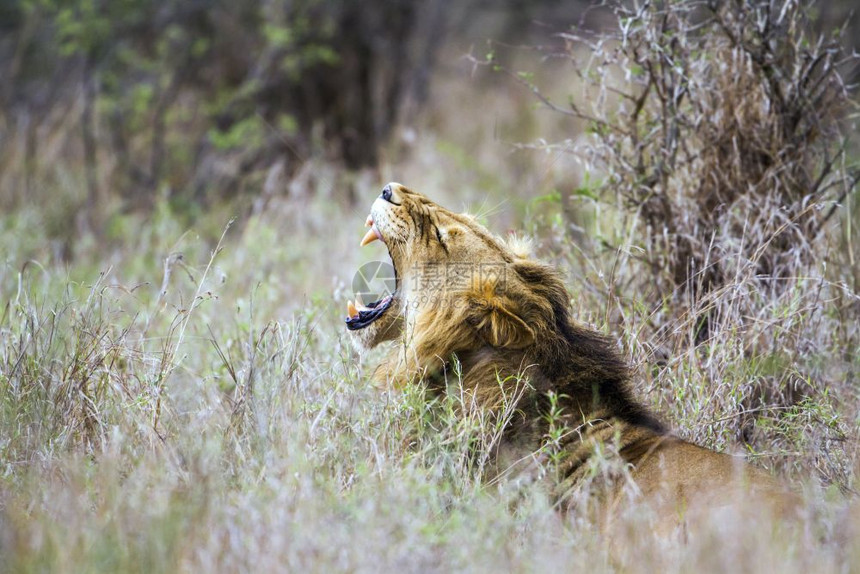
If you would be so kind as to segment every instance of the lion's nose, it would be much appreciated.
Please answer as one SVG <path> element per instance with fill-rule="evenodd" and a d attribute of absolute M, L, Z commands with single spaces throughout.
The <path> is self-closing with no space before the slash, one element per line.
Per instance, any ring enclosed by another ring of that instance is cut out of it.
<path fill-rule="evenodd" d="M 391 185 L 389 184 L 383 188 L 381 195 L 383 199 L 390 202 L 392 198 L 392 194 Z"/>

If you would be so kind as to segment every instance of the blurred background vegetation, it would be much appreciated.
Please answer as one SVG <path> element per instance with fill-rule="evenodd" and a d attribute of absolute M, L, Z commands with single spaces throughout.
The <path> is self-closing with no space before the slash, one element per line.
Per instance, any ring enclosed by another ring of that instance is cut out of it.
<path fill-rule="evenodd" d="M 255 197 L 258 211 L 271 196 L 282 195 L 310 159 L 322 159 L 344 168 L 337 185 L 345 201 L 355 202 L 357 191 L 349 174 L 378 169 L 383 158 L 395 165 L 404 150 L 391 140 L 450 106 L 442 90 L 431 100 L 433 82 L 469 81 L 477 92 L 502 88 L 493 79 L 464 77 L 462 56 L 484 48 L 490 39 L 511 46 L 558 46 L 557 33 L 572 29 L 594 29 L 613 24 L 611 10 L 587 1 L 446 1 L 375 0 L 361 3 L 331 0 L 225 2 L 217 0 L 83 0 L 79 1 L 21 0 L 0 5 L 0 71 L 4 80 L 0 93 L 0 207 L 8 211 L 25 202 L 49 200 L 63 204 L 62 217 L 75 225 L 57 225 L 56 234 L 66 252 L 76 232 L 104 233 L 106 221 L 115 211 L 148 210 L 161 198 L 192 220 L 214 202 Z M 848 2 L 822 2 L 814 8 L 816 25 L 823 31 L 848 24 L 843 38 L 857 39 L 857 21 Z M 512 138 L 552 137 L 558 132 L 537 134 L 518 128 Z M 458 107 L 481 106 L 481 96 L 462 97 Z M 62 172 L 75 178 L 77 190 L 61 183 Z"/>
<path fill-rule="evenodd" d="M 3 3 L 1 15 L 0 63 L 4 81 L 0 92 L 3 209 L 43 198 L 48 188 L 56 200 L 58 171 L 72 167 L 85 192 L 65 200 L 77 230 L 100 231 L 112 210 L 149 210 L 163 197 L 192 218 L 216 200 L 281 194 L 311 157 L 334 162 L 350 172 L 377 168 L 395 127 L 414 125 L 429 99 L 432 80 L 474 44 L 495 36 L 518 42 L 535 29 L 535 19 L 573 18 L 586 3 L 536 2 L 463 2 L 391 0 L 364 2 L 305 0 L 294 2 L 256 0 L 240 3 L 218 1 L 92 0 L 73 2 L 36 0 Z M 341 191 L 345 200 L 354 202 L 356 190 L 346 184 Z"/>
<path fill-rule="evenodd" d="M 283 569 L 436 571 L 563 567 L 584 559 L 611 571 L 597 536 L 574 517 L 561 528 L 550 501 L 506 494 L 483 483 L 468 454 L 480 441 L 478 424 L 429 414 L 419 388 L 384 394 L 366 385 L 375 360 L 356 356 L 340 323 L 353 272 L 382 251 L 356 251 L 369 204 L 386 181 L 399 181 L 453 209 L 469 209 L 495 232 L 522 231 L 537 237 L 540 256 L 565 270 L 577 319 L 612 336 L 636 369 L 635 392 L 682 436 L 717 450 L 733 451 L 807 489 L 812 541 L 754 544 L 766 529 L 755 530 L 723 561 L 705 544 L 682 551 L 688 570 L 845 571 L 860 555 L 849 505 L 860 469 L 860 298 L 857 93 L 860 20 L 851 1 L 798 2 L 758 0 L 597 3 L 583 0 L 291 0 L 8 0 L 0 3 L 0 488 L 0 571 Z M 651 572 L 668 564 L 645 535 L 629 541 L 644 553 L 621 568 Z"/>

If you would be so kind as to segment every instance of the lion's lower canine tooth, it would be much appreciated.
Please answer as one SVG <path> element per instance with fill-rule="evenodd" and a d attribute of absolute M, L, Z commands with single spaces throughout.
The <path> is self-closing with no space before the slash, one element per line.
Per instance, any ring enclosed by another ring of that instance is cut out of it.
<path fill-rule="evenodd" d="M 347 304 L 347 309 L 349 317 L 353 317 L 359 315 L 358 311 L 352 301 L 350 300 Z"/>

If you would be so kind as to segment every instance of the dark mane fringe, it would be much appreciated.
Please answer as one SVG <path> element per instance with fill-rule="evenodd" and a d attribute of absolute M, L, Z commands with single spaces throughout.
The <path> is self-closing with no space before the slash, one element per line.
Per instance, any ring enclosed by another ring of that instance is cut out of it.
<path fill-rule="evenodd" d="M 564 381 L 555 391 L 560 394 L 569 396 L 581 409 L 590 411 L 606 409 L 625 422 L 663 433 L 668 431 L 646 408 L 633 398 L 630 388 L 630 372 L 628 366 L 614 346 L 606 337 L 590 329 L 576 325 L 570 315 L 568 294 L 555 269 L 546 265 L 530 261 L 514 266 L 519 275 L 534 288 L 535 292 L 551 304 L 552 314 L 550 324 L 554 324 L 555 329 L 540 338 L 536 350 L 536 361 L 549 381 Z"/>

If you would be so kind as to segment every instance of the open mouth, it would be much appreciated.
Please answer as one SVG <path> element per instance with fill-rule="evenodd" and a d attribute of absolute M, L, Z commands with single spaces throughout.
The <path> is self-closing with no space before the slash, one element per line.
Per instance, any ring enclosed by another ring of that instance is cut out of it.
<path fill-rule="evenodd" d="M 350 301 L 347 306 L 349 315 L 345 320 L 348 330 L 358 330 L 367 327 L 380 317 L 391 305 L 393 301 L 393 297 L 389 295 L 380 300 L 373 302 L 362 308 L 358 308 Z"/>
<path fill-rule="evenodd" d="M 393 303 L 394 299 L 394 294 L 390 294 L 378 300 L 367 304 L 366 306 L 357 300 L 355 304 L 349 300 L 347 304 L 347 316 L 345 320 L 346 325 L 349 330 L 359 330 L 365 328 L 381 317 Z M 366 226 L 370 228 L 361 241 L 362 247 L 374 241 L 379 240 L 385 243 L 384 239 L 374 223 L 372 216 L 368 216 L 366 222 Z M 395 269 L 395 279 L 397 280 L 396 267 Z"/>

